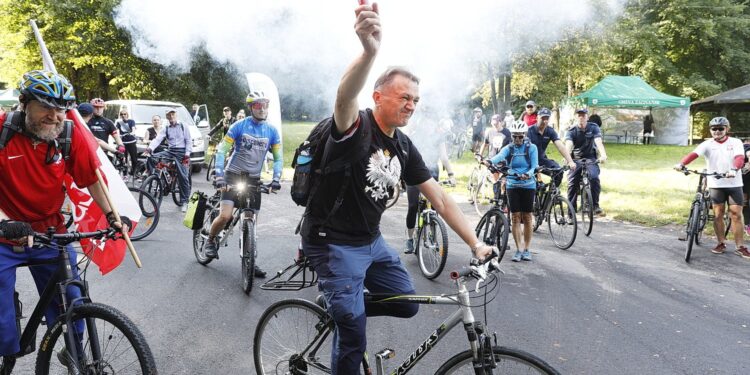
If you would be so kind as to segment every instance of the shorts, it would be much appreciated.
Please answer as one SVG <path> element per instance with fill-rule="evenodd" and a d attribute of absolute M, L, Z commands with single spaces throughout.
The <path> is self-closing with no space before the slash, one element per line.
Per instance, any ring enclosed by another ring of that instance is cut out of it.
<path fill-rule="evenodd" d="M 709 188 L 710 197 L 713 204 L 720 204 L 729 203 L 729 205 L 743 205 L 743 194 L 742 187 L 730 187 L 728 188 Z"/>
<path fill-rule="evenodd" d="M 509 209 L 511 213 L 521 212 L 525 212 L 529 213 L 533 212 L 533 202 L 536 189 L 512 188 L 507 190 L 507 195 L 509 203 Z"/>
<path fill-rule="evenodd" d="M 225 177 L 227 185 L 232 185 L 243 181 L 246 185 L 247 193 L 242 193 L 242 201 L 239 196 L 241 193 L 234 189 L 222 192 L 221 197 L 221 203 L 232 203 L 234 207 L 241 208 L 248 208 L 256 212 L 260 210 L 261 202 L 260 181 L 260 177 L 251 177 L 247 175 L 242 175 L 234 173 L 227 173 Z M 249 198 L 249 206 L 245 207 L 246 197 Z"/>

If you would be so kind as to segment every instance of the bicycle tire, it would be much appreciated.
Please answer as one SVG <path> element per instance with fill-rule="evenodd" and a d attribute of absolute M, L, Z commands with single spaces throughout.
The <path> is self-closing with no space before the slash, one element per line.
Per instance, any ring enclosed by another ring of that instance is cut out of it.
<path fill-rule="evenodd" d="M 162 202 L 164 188 L 158 175 L 152 174 L 145 179 L 142 183 L 140 188 L 148 193 L 156 199 L 158 205 L 160 206 Z"/>
<path fill-rule="evenodd" d="M 506 251 L 510 228 L 508 218 L 498 209 L 492 209 L 486 213 L 480 220 L 475 230 L 476 235 L 478 239 L 488 245 L 497 247 L 499 252 L 498 257 L 498 262 L 501 261 Z M 500 227 L 497 226 L 499 222 Z"/>
<path fill-rule="evenodd" d="M 172 182 L 171 188 L 171 192 L 172 198 L 174 203 L 179 207 L 184 203 L 181 202 L 187 202 L 190 197 L 183 197 L 181 193 L 179 182 L 177 176 L 174 176 Z M 190 171 L 190 167 L 188 167 L 188 195 L 192 184 L 192 172 Z"/>
<path fill-rule="evenodd" d="M 210 182 L 211 180 L 212 182 L 212 178 L 215 173 L 214 169 L 215 161 L 215 154 L 212 154 L 207 165 L 206 176 L 206 180 Z"/>
<path fill-rule="evenodd" d="M 393 195 L 387 200 L 386 205 L 386 209 L 390 208 L 395 205 L 398 201 L 400 197 L 401 193 L 401 183 L 397 183 L 393 188 Z"/>
<path fill-rule="evenodd" d="M 86 319 L 86 326 L 83 337 L 79 340 L 86 351 L 84 359 L 86 363 L 78 364 L 79 368 L 83 369 L 82 373 L 104 373 L 105 369 L 112 373 L 123 373 L 115 370 L 115 365 L 120 364 L 129 370 L 128 366 L 132 366 L 135 360 L 140 364 L 139 368 L 133 373 L 146 374 L 157 374 L 156 364 L 151 351 L 144 337 L 135 324 L 125 315 L 113 307 L 97 303 L 86 303 L 72 308 L 71 315 L 72 320 Z M 65 372 L 63 364 L 56 358 L 52 362 L 52 353 L 64 355 L 68 353 L 65 349 L 65 336 L 63 336 L 63 321 L 58 321 L 46 332 L 39 349 L 36 362 L 36 374 L 48 375 L 52 367 L 56 374 L 61 371 Z M 125 340 L 130 344 L 135 356 L 122 359 L 122 345 Z M 97 346 L 104 358 L 93 360 L 91 350 L 93 346 Z M 90 341 L 92 334 L 107 343 L 101 342 L 97 345 Z M 106 327 L 99 327 L 98 321 L 103 321 Z M 118 335 L 115 329 L 119 331 Z"/>
<path fill-rule="evenodd" d="M 253 288 L 255 260 L 257 247 L 254 232 L 254 220 L 243 220 L 242 240 L 242 287 L 246 295 L 249 295 Z"/>
<path fill-rule="evenodd" d="M 265 310 L 258 322 L 253 339 L 253 354 L 256 371 L 259 375 L 286 373 L 331 374 L 330 370 L 333 328 L 333 321 L 323 308 L 309 301 L 300 299 L 281 300 L 275 303 Z M 299 356 L 299 352 L 309 346 L 315 350 L 304 357 Z M 279 366 L 286 366 L 294 368 L 279 368 Z M 297 343 L 293 341 L 299 339 Z"/>
<path fill-rule="evenodd" d="M 699 230 L 699 224 L 701 213 L 702 208 L 700 202 L 694 201 L 692 206 L 688 220 L 687 235 L 686 242 L 686 250 L 684 256 L 685 262 L 689 263 L 692 253 L 693 245 L 698 243 L 696 241 Z"/>
<path fill-rule="evenodd" d="M 725 228 L 725 232 L 724 234 L 726 240 L 729 233 L 731 230 L 731 218 L 729 212 L 727 212 L 729 211 L 725 212 L 723 219 Z"/>
<path fill-rule="evenodd" d="M 480 217 L 488 210 L 493 206 L 491 201 L 494 197 L 494 184 L 486 177 L 480 180 L 473 198 L 473 204 L 476 212 Z"/>
<path fill-rule="evenodd" d="M 555 246 L 562 250 L 566 250 L 570 248 L 575 241 L 577 234 L 577 221 L 574 209 L 566 197 L 558 195 L 553 198 L 552 203 L 549 208 L 547 216 L 548 228 L 552 239 Z M 568 237 L 564 236 L 564 231 L 569 228 L 572 228 L 572 232 Z"/>
<path fill-rule="evenodd" d="M 136 187 L 129 187 L 129 190 L 133 193 L 137 193 L 137 201 L 142 215 L 130 237 L 131 240 L 135 241 L 143 239 L 150 235 L 156 228 L 159 222 L 160 216 L 160 209 L 154 197 L 153 197 L 147 192 Z"/>
<path fill-rule="evenodd" d="M 559 375 L 559 372 L 543 360 L 530 353 L 521 350 L 505 347 L 494 346 L 492 349 L 497 367 L 496 369 L 488 369 L 489 373 L 512 374 L 528 374 L 533 373 L 551 375 Z M 473 357 L 471 350 L 467 350 L 454 356 L 447 361 L 436 371 L 435 375 L 470 374 L 475 374 L 472 362 Z"/>
<path fill-rule="evenodd" d="M 579 209 L 580 209 L 582 220 L 582 229 L 585 235 L 588 236 L 591 234 L 593 226 L 593 211 L 594 211 L 592 195 L 590 188 L 590 186 L 586 186 L 579 190 L 580 200 L 581 201 Z"/>
<path fill-rule="evenodd" d="M 66 229 L 70 229 L 74 222 L 74 212 L 75 208 L 72 202 L 66 193 L 65 199 L 60 211 L 63 216 L 63 221 Z"/>
<path fill-rule="evenodd" d="M 193 230 L 193 246 L 194 254 L 198 263 L 205 266 L 211 262 L 213 258 L 206 256 L 204 250 L 204 245 L 213 222 L 216 217 L 218 217 L 220 211 L 217 206 L 208 206 L 201 228 Z"/>
<path fill-rule="evenodd" d="M 703 232 L 708 221 L 708 215 L 712 210 L 712 206 L 706 202 L 704 197 L 704 199 L 701 203 L 703 207 L 698 218 L 698 224 L 694 242 L 695 245 L 701 245 L 702 238 Z"/>
<path fill-rule="evenodd" d="M 415 251 L 417 254 L 419 266 L 422 273 L 428 280 L 432 280 L 439 276 L 443 270 L 447 261 L 448 249 L 448 235 L 447 228 L 443 220 L 437 214 L 432 213 L 428 224 L 420 228 L 417 237 L 417 242 Z"/>
<path fill-rule="evenodd" d="M 469 199 L 473 204 L 473 199 L 475 195 L 476 187 L 478 186 L 481 170 L 478 165 L 473 168 L 471 173 L 467 182 L 467 187 Z"/>
<path fill-rule="evenodd" d="M 545 219 L 545 213 L 546 213 L 544 205 L 544 197 L 546 194 L 546 187 L 541 190 L 537 190 L 534 195 L 533 212 L 534 213 L 533 218 L 534 220 L 533 231 L 537 232 L 542 223 Z M 551 216 L 550 218 L 547 220 L 551 220 Z"/>

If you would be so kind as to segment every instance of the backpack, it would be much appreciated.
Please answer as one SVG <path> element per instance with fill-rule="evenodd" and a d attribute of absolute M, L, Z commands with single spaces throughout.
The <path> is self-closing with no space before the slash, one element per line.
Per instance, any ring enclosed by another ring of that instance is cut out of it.
<path fill-rule="evenodd" d="M 0 131 L 0 150 L 2 150 L 16 133 L 25 133 L 21 126 L 22 117 L 19 111 L 15 111 L 6 113 L 6 118 Z M 62 131 L 55 141 L 55 147 L 61 152 L 62 156 L 65 161 L 69 160 L 72 141 L 73 129 L 73 122 L 67 119 L 63 121 L 64 127 Z"/>
<path fill-rule="evenodd" d="M 523 144 L 524 148 L 524 156 L 528 165 L 531 166 L 531 161 L 529 151 L 530 145 L 530 141 L 527 139 L 525 139 Z M 510 167 L 513 156 L 512 150 L 512 148 L 506 157 L 506 162 L 508 167 Z"/>

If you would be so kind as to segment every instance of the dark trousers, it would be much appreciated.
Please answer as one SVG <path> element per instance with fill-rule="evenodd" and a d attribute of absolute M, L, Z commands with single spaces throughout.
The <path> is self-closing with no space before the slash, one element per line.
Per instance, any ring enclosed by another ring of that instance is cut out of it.
<path fill-rule="evenodd" d="M 186 204 L 190 194 L 191 187 L 189 178 L 190 166 L 182 164 L 182 160 L 184 156 L 185 149 L 169 149 L 155 154 L 147 160 L 147 167 L 150 174 L 156 163 L 156 158 L 171 158 L 176 161 L 177 168 L 177 178 L 182 200 L 181 204 Z"/>
<path fill-rule="evenodd" d="M 126 151 L 126 160 L 129 159 L 131 164 L 131 175 L 135 176 L 136 167 L 138 161 L 137 146 L 135 142 L 132 143 L 124 144 Z"/>
<path fill-rule="evenodd" d="M 577 205 L 576 200 L 578 195 L 579 185 L 582 177 L 581 173 L 583 165 L 580 161 L 575 160 L 577 166 L 574 172 L 568 172 L 568 190 L 567 194 L 569 200 L 573 206 L 577 211 Z M 594 207 L 599 207 L 599 199 L 601 188 L 599 176 L 600 169 L 597 163 L 592 165 L 587 165 Z M 591 161 L 595 161 L 592 158 Z"/>
<path fill-rule="evenodd" d="M 370 244 L 361 246 L 341 245 L 312 245 L 303 239 L 302 243 L 304 252 L 319 277 L 319 290 L 323 292 L 327 305 L 329 314 L 333 317 L 336 327 L 333 338 L 333 344 L 331 369 L 333 375 L 359 375 L 366 346 L 366 320 L 368 316 L 392 316 L 406 318 L 413 317 L 418 311 L 420 305 L 414 304 L 364 303 L 364 287 L 373 293 L 415 294 L 413 281 L 402 263 L 397 252 L 388 245 L 380 235 Z"/>
<path fill-rule="evenodd" d="M 551 159 L 544 158 L 539 160 L 539 167 L 556 168 L 554 169 L 560 168 L 560 165 L 555 161 Z M 544 174 L 554 178 L 553 179 L 555 186 L 559 187 L 562 181 L 563 173 L 559 173 L 553 176 L 553 172 L 546 171 L 542 174 Z"/>

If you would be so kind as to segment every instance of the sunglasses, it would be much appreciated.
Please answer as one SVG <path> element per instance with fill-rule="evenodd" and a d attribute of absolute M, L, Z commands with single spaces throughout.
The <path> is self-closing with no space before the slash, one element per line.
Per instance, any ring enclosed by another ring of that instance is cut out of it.
<path fill-rule="evenodd" d="M 533 105 L 530 105 L 526 106 L 526 108 L 534 108 L 534 106 Z"/>
<path fill-rule="evenodd" d="M 726 130 L 726 128 L 724 127 L 713 127 L 710 129 L 713 133 L 713 131 L 717 131 L 722 132 Z"/>
<path fill-rule="evenodd" d="M 512 135 L 512 138 L 515 139 L 521 139 L 525 138 L 525 135 Z"/>
<path fill-rule="evenodd" d="M 257 101 L 255 102 L 254 102 L 249 106 L 253 109 L 257 109 L 255 110 L 262 109 L 267 109 L 269 106 L 269 102 Z"/>

